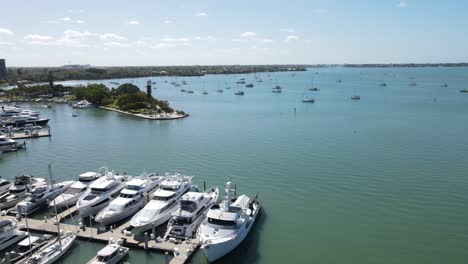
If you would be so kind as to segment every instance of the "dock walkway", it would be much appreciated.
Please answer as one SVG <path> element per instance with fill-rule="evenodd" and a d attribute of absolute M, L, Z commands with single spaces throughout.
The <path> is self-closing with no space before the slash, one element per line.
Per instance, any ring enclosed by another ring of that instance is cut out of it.
<path fill-rule="evenodd" d="M 172 264 L 182 264 L 187 262 L 200 246 L 200 242 L 196 239 L 191 239 L 180 243 L 176 243 L 169 241 L 158 241 L 147 236 L 145 240 L 136 240 L 132 233 L 129 236 L 125 230 L 131 225 L 127 222 L 113 230 L 102 232 L 98 228 L 86 227 L 82 229 L 74 225 L 61 223 L 60 228 L 63 232 L 70 231 L 77 232 L 77 238 L 80 239 L 89 241 L 90 240 L 98 242 L 107 243 L 111 240 L 123 240 L 126 247 L 138 248 L 146 250 L 157 251 L 161 253 L 172 252 L 173 256 L 169 263 Z M 19 226 L 26 228 L 26 221 L 27 221 L 29 229 L 36 232 L 53 234 L 57 234 L 57 227 L 54 223 L 54 219 L 40 220 L 23 217 L 19 223 Z M 76 207 L 73 207 L 58 214 L 59 218 L 63 219 L 76 213 Z M 1 217 L 2 219 L 8 219 L 12 221 L 16 221 L 15 217 L 6 215 Z"/>

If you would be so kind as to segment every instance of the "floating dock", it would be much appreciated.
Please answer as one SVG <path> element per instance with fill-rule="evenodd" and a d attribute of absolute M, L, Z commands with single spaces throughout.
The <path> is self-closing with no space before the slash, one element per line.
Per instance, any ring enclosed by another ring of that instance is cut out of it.
<path fill-rule="evenodd" d="M 36 131 L 34 133 L 18 132 L 14 132 L 7 135 L 12 139 L 26 139 L 44 137 L 51 137 L 50 129 L 46 130 L 42 130 Z"/>
<path fill-rule="evenodd" d="M 173 256 L 169 263 L 172 264 L 182 264 L 187 262 L 200 246 L 200 242 L 196 239 L 191 239 L 178 243 L 170 241 L 163 241 L 159 239 L 153 238 L 145 234 L 141 240 L 134 237 L 135 236 L 126 230 L 130 225 L 130 221 L 128 221 L 118 227 L 109 231 L 101 231 L 100 229 L 91 227 L 85 227 L 81 229 L 76 225 L 60 223 L 61 230 L 66 231 L 72 231 L 77 232 L 77 238 L 88 241 L 90 240 L 107 244 L 110 239 L 117 240 L 121 239 L 124 246 L 141 249 L 149 251 L 156 251 L 162 253 L 171 252 Z M 42 233 L 57 234 L 57 227 L 54 223 L 54 219 L 48 219 L 40 220 L 22 217 L 22 219 L 18 222 L 19 226 L 26 228 L 26 222 L 30 230 Z M 77 213 L 76 207 L 72 207 L 62 212 L 57 215 L 60 221 Z M 18 219 L 11 215 L 2 216 L 1 219 L 8 219 L 15 222 Z"/>

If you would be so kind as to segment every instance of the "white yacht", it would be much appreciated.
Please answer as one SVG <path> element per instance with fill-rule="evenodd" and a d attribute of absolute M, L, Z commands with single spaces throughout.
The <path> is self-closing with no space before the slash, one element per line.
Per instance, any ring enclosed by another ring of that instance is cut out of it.
<path fill-rule="evenodd" d="M 59 208 L 70 207 L 76 204 L 79 198 L 82 197 L 88 188 L 89 185 L 100 177 L 105 173 L 105 167 L 102 167 L 99 172 L 87 172 L 79 175 L 78 181 L 73 182 L 65 191 L 49 203 L 49 207 L 54 207 L 54 202 L 58 209 Z"/>
<path fill-rule="evenodd" d="M 21 263 L 25 261 L 31 254 L 33 254 L 48 243 L 49 243 L 52 238 L 53 237 L 49 235 L 45 235 L 41 237 L 35 236 L 30 235 L 25 238 L 19 242 L 15 249 L 10 252 L 10 263 Z M 6 263 L 5 259 L 2 263 Z"/>
<path fill-rule="evenodd" d="M 18 203 L 26 198 L 28 194 L 30 189 L 47 184 L 44 178 L 37 178 L 27 175 L 22 175 L 24 176 L 19 176 L 15 178 L 13 185 L 9 187 L 8 192 L 0 196 L 0 209 L 5 210 L 3 209 L 8 209 L 17 205 Z"/>
<path fill-rule="evenodd" d="M 78 209 L 80 215 L 83 217 L 93 216 L 106 206 L 113 200 L 117 197 L 119 193 L 125 186 L 124 182 L 126 179 L 126 177 L 115 174 L 111 172 L 106 172 L 104 176 L 95 181 L 89 185 L 89 188 L 82 197 L 78 199 L 78 201 L 76 205 Z"/>
<path fill-rule="evenodd" d="M 0 178 L 0 196 L 6 193 L 12 185 L 12 183 L 10 181 L 6 180 Z"/>
<path fill-rule="evenodd" d="M 259 211 L 261 207 L 256 195 L 252 200 L 244 194 L 235 199 L 235 190 L 232 183 L 228 182 L 225 189 L 226 197 L 220 205 L 213 205 L 208 211 L 206 220 L 200 226 L 197 233 L 197 237 L 201 243 L 201 248 L 204 252 L 209 262 L 215 261 L 233 250 L 242 242 L 249 232 L 254 223 Z"/>
<path fill-rule="evenodd" d="M 26 237 L 27 237 L 27 232 L 25 232 L 17 230 L 16 223 L 13 222 L 9 220 L 3 220 L 1 221 L 0 222 L 0 251 L 1 251 L 17 243 Z"/>
<path fill-rule="evenodd" d="M 123 260 L 128 253 L 129 249 L 129 248 L 121 246 L 119 243 L 109 243 L 109 244 L 99 251 L 96 256 L 87 263 L 88 264 L 116 264 Z"/>
<path fill-rule="evenodd" d="M 47 245 L 31 257 L 28 260 L 27 264 L 49 264 L 53 263 L 63 256 L 73 243 L 77 236 L 74 232 L 68 232 L 64 234 L 59 236 L 56 241 L 52 243 Z"/>
<path fill-rule="evenodd" d="M 219 192 L 218 188 L 213 188 L 206 192 L 189 192 L 183 195 L 180 200 L 179 208 L 172 214 L 172 218 L 169 220 L 167 230 L 164 239 L 173 238 L 177 240 L 185 239 L 193 237 L 202 221 L 204 220 L 207 212 L 210 207 L 217 202 Z"/>
<path fill-rule="evenodd" d="M 55 203 L 58 209 L 59 208 L 67 208 L 72 206 L 75 205 L 79 198 L 84 195 L 88 187 L 88 186 L 79 181 L 74 181 L 64 192 L 60 194 L 56 197 L 50 202 L 49 203 L 49 207 L 53 207 Z"/>
<path fill-rule="evenodd" d="M 16 212 L 20 213 L 24 215 L 27 215 L 34 212 L 39 209 L 45 206 L 49 200 L 54 200 L 54 198 L 64 192 L 74 181 L 67 181 L 60 183 L 52 185 L 54 186 L 48 185 L 42 185 L 35 188 L 31 190 L 31 195 L 24 200 L 18 203 Z"/>
<path fill-rule="evenodd" d="M 81 109 L 94 108 L 95 106 L 93 104 L 86 100 L 82 100 L 78 102 L 73 104 L 72 107 L 75 108 Z"/>
<path fill-rule="evenodd" d="M 130 222 L 132 227 L 137 231 L 145 231 L 163 224 L 171 218 L 171 214 L 175 211 L 178 206 L 177 201 L 181 196 L 192 189 L 196 188 L 193 184 L 193 177 L 190 176 L 174 175 L 172 176 L 165 176 L 168 178 L 162 182 L 160 188 L 156 190 L 152 198 L 144 208 L 134 215 Z"/>
<path fill-rule="evenodd" d="M 15 140 L 10 138 L 3 135 L 0 135 L 0 153 L 13 151 L 24 148 L 25 144 L 25 142 L 18 142 Z"/>
<path fill-rule="evenodd" d="M 111 202 L 108 206 L 103 209 L 96 215 L 95 220 L 103 225 L 109 225 L 127 218 L 133 215 L 145 206 L 148 200 L 152 198 L 153 194 L 165 178 L 162 176 L 158 176 L 155 174 L 148 174 L 141 177 L 130 180 L 126 183 L 126 187 L 121 191 L 120 196 Z"/>

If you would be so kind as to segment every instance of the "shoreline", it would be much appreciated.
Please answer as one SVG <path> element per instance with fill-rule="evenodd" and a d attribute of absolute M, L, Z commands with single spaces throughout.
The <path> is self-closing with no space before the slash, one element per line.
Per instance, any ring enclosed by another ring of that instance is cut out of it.
<path fill-rule="evenodd" d="M 114 108 L 102 106 L 98 106 L 97 108 L 109 111 L 113 111 L 115 112 L 133 116 L 149 120 L 173 120 L 185 118 L 189 116 L 189 114 L 179 115 L 181 114 L 173 114 L 173 116 L 152 115 L 140 114 L 136 114 L 121 110 L 116 109 Z"/>

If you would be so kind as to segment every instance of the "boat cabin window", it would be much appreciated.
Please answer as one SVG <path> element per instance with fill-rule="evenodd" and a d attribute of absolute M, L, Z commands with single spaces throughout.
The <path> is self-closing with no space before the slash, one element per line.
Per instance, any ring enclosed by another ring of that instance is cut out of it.
<path fill-rule="evenodd" d="M 92 193 L 87 195 L 82 199 L 86 201 L 87 201 L 95 199 L 95 198 L 99 196 L 95 194 L 93 194 Z"/>
<path fill-rule="evenodd" d="M 170 191 L 175 191 L 179 189 L 181 187 L 179 186 L 161 186 L 162 191 L 163 190 Z"/>
<path fill-rule="evenodd" d="M 191 224 L 191 218 L 181 217 L 176 217 L 172 219 L 173 224 L 178 225 Z"/>
<path fill-rule="evenodd" d="M 182 199 L 181 204 L 181 209 L 184 211 L 190 212 L 194 212 L 197 208 L 197 204 L 193 201 L 183 201 Z"/>
<path fill-rule="evenodd" d="M 120 197 L 125 198 L 131 198 L 135 197 L 136 194 L 128 194 L 122 193 L 121 192 Z"/>
<path fill-rule="evenodd" d="M 210 224 L 222 226 L 231 227 L 235 225 L 235 221 L 225 220 L 210 218 L 208 218 L 208 221 Z"/>
<path fill-rule="evenodd" d="M 72 194 L 77 194 L 87 189 L 86 188 L 86 187 L 82 188 L 68 188 L 65 192 L 65 193 Z"/>
<path fill-rule="evenodd" d="M 126 189 L 138 191 L 142 189 L 142 186 L 136 185 L 129 185 L 125 187 L 127 188 Z"/>
<path fill-rule="evenodd" d="M 11 189 L 13 190 L 9 190 L 9 191 L 11 194 L 22 193 L 26 190 L 22 189 Z"/>
<path fill-rule="evenodd" d="M 91 193 L 99 195 L 100 194 L 107 192 L 110 189 L 106 188 L 92 188 L 91 191 Z"/>

